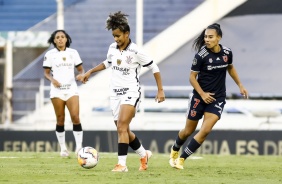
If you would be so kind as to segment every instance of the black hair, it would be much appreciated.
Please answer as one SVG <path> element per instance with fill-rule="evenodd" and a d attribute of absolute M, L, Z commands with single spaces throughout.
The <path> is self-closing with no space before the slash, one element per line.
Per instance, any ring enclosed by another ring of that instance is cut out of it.
<path fill-rule="evenodd" d="M 130 28 L 128 23 L 128 19 L 126 18 L 130 15 L 125 14 L 120 11 L 117 12 L 113 14 L 112 13 L 110 14 L 109 15 L 106 21 L 106 29 L 111 30 L 113 30 L 118 29 L 124 33 L 128 31 L 129 32 L 130 32 Z"/>
<path fill-rule="evenodd" d="M 57 30 L 53 32 L 48 40 L 49 45 L 50 44 L 53 44 L 55 48 L 56 46 L 56 44 L 54 42 L 55 37 L 58 32 L 63 32 L 65 35 L 67 39 L 66 46 L 66 47 L 70 47 L 70 46 L 72 42 L 71 38 L 67 32 L 63 30 Z"/>
<path fill-rule="evenodd" d="M 219 35 L 221 38 L 223 34 L 221 28 L 220 29 L 220 24 L 216 23 L 215 23 L 211 25 L 210 25 L 205 29 L 202 32 L 199 36 L 195 39 L 192 47 L 197 51 L 199 51 L 201 48 L 205 43 L 204 38 L 206 29 L 214 29 L 216 30 L 218 36 Z"/>

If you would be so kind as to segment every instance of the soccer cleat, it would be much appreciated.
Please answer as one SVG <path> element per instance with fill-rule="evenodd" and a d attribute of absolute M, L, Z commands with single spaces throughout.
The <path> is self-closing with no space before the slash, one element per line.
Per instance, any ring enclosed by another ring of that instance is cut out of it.
<path fill-rule="evenodd" d="M 177 157 L 178 159 L 179 152 L 178 151 L 174 151 L 172 147 L 171 150 L 169 164 L 172 166 L 170 167 L 175 167 L 175 166 L 176 162 L 175 164 Z"/>
<path fill-rule="evenodd" d="M 140 164 L 139 171 L 142 171 L 147 170 L 148 166 L 148 161 L 151 156 L 152 156 L 152 152 L 150 150 L 146 150 L 146 156 L 142 158 L 140 158 Z"/>
<path fill-rule="evenodd" d="M 123 166 L 119 164 L 118 163 L 112 171 L 115 172 L 128 172 L 127 166 Z"/>
<path fill-rule="evenodd" d="M 184 166 L 183 168 L 184 164 L 184 160 L 185 162 L 184 158 L 177 158 L 175 162 L 175 166 L 173 166 L 177 169 L 184 169 Z"/>
<path fill-rule="evenodd" d="M 60 152 L 60 156 L 63 157 L 69 157 L 69 152 L 66 150 L 64 150 Z"/>

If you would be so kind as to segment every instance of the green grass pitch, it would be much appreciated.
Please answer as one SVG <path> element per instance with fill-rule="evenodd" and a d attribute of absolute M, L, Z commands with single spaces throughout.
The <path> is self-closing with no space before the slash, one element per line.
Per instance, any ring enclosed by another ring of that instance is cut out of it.
<path fill-rule="evenodd" d="M 195 155 L 186 160 L 184 170 L 178 170 L 170 167 L 168 163 L 169 154 L 154 154 L 149 161 L 149 167 L 147 171 L 142 172 L 138 171 L 139 165 L 139 158 L 137 154 L 131 153 L 128 155 L 127 164 L 129 171 L 126 173 L 115 173 L 111 171 L 117 162 L 117 153 L 100 153 L 100 159 L 98 164 L 95 168 L 89 169 L 85 169 L 79 166 L 73 152 L 69 158 L 61 158 L 58 153 L 7 152 L 0 152 L 0 184 L 13 183 L 25 183 L 29 184 L 34 183 L 46 183 L 50 184 L 59 183 L 76 183 L 109 184 L 113 183 L 116 184 L 120 183 L 125 184 L 185 184 L 189 183 L 198 184 L 208 184 L 212 183 L 217 184 L 228 184 L 232 183 L 247 184 L 253 183 L 258 184 L 271 184 L 282 183 L 282 156 L 237 156 L 233 155 L 229 156 L 209 155 Z"/>

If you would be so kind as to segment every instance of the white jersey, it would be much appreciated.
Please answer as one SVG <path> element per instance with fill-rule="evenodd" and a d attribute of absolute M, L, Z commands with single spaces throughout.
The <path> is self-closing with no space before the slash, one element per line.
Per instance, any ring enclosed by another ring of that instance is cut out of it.
<path fill-rule="evenodd" d="M 53 78 L 57 80 L 61 85 L 61 87 L 59 88 L 55 88 L 53 84 L 51 82 L 51 89 L 50 94 L 51 96 L 55 94 L 62 94 L 77 93 L 78 91 L 76 81 L 75 82 L 74 68 L 82 64 L 82 61 L 78 53 L 75 49 L 68 48 L 67 47 L 65 51 L 60 51 L 56 48 L 49 50 L 45 55 L 43 64 L 43 68 L 50 68 L 52 72 Z"/>
<path fill-rule="evenodd" d="M 136 92 L 140 91 L 139 74 L 140 74 L 141 66 L 145 67 L 150 66 L 154 61 L 146 54 L 134 43 L 130 41 L 129 45 L 125 49 L 120 51 L 116 43 L 112 43 L 109 48 L 107 55 L 107 59 L 103 62 L 106 67 L 111 67 L 112 71 L 110 89 L 110 96 L 116 96 L 123 95 L 130 92 Z"/>

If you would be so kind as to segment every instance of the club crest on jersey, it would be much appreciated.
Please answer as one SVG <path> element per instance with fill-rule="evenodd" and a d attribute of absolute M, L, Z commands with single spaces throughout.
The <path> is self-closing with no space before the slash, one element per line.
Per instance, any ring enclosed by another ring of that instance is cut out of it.
<path fill-rule="evenodd" d="M 227 62 L 228 60 L 228 58 L 225 54 L 223 57 L 224 62 Z"/>
<path fill-rule="evenodd" d="M 117 59 L 117 65 L 119 66 L 121 64 L 122 60 L 121 59 Z"/>
<path fill-rule="evenodd" d="M 194 117 L 195 117 L 197 112 L 195 110 L 191 110 L 190 113 L 191 116 Z"/>
<path fill-rule="evenodd" d="M 126 56 L 126 62 L 127 64 L 131 64 L 132 62 L 133 57 L 130 56 Z"/>
<path fill-rule="evenodd" d="M 62 61 L 66 61 L 66 57 L 61 58 L 64 60 Z"/>
<path fill-rule="evenodd" d="M 213 59 L 211 58 L 209 58 L 209 63 L 212 63 L 213 61 Z"/>
<path fill-rule="evenodd" d="M 46 55 L 44 58 L 44 61 L 48 60 L 47 59 Z"/>

